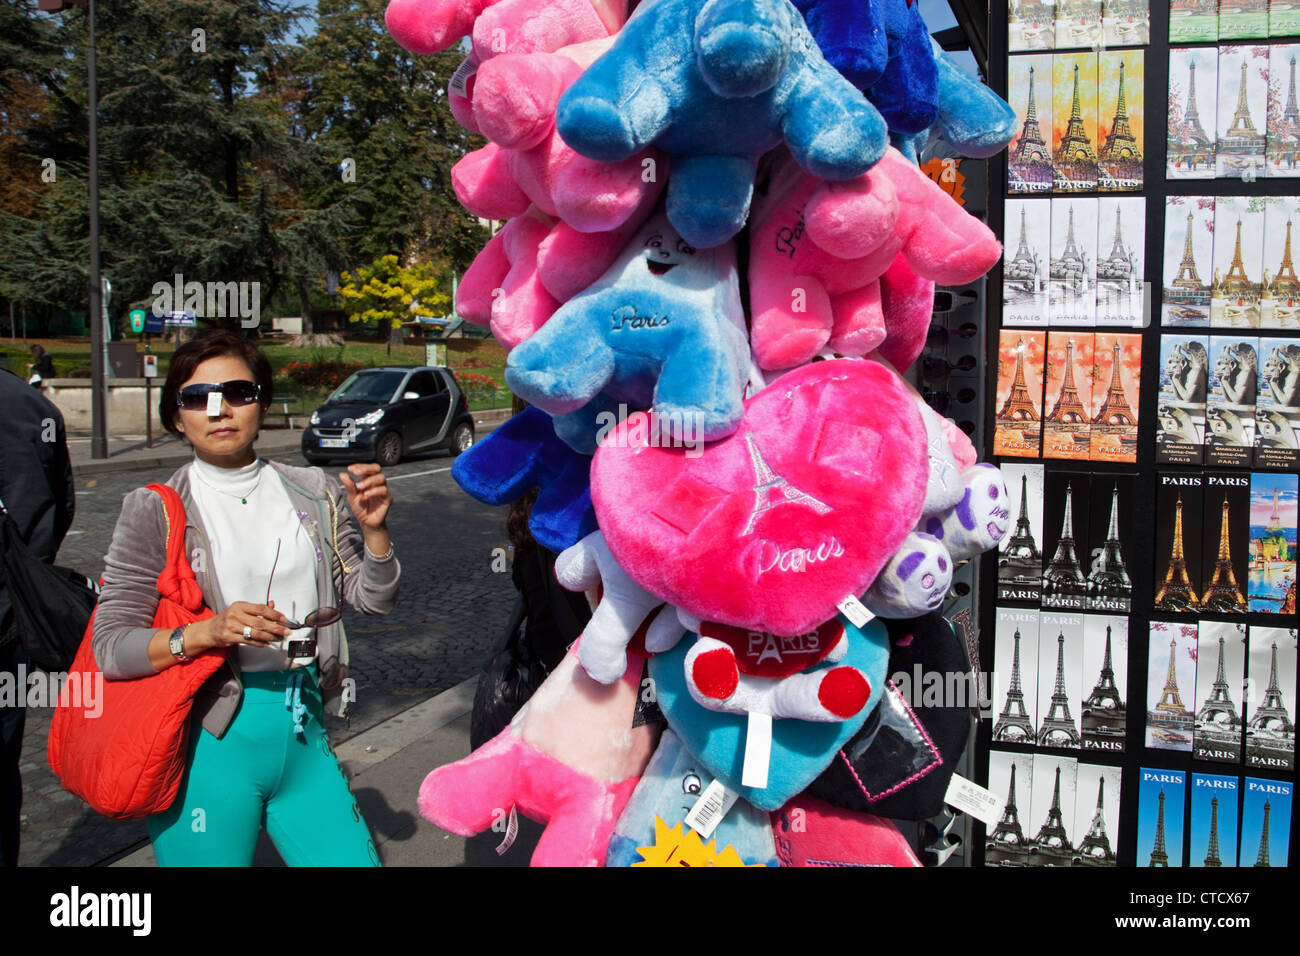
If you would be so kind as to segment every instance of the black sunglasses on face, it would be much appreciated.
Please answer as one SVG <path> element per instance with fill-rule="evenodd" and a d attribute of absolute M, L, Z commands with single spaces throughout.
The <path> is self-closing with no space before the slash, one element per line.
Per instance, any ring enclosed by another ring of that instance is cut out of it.
<path fill-rule="evenodd" d="M 248 380 L 236 380 L 218 384 L 210 383 L 190 385 L 180 389 L 177 396 L 177 405 L 183 409 L 193 411 L 203 410 L 207 408 L 209 394 L 220 393 L 226 402 L 233 407 L 241 407 L 258 401 L 260 397 L 260 386 Z"/>

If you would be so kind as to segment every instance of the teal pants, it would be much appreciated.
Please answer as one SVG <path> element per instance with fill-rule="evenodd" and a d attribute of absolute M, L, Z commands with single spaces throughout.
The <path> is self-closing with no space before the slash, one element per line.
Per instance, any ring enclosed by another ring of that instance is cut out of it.
<path fill-rule="evenodd" d="M 169 809 L 145 820 L 159 866 L 251 866 L 260 829 L 263 825 L 288 866 L 380 866 L 379 856 L 323 727 L 321 695 L 312 670 L 244 673 L 242 702 L 225 735 L 220 740 L 194 723 L 191 729 L 187 770 L 178 798 Z M 302 734 L 295 732 L 295 722 L 301 723 Z M 294 684 L 300 680 L 302 688 L 295 694 Z"/>

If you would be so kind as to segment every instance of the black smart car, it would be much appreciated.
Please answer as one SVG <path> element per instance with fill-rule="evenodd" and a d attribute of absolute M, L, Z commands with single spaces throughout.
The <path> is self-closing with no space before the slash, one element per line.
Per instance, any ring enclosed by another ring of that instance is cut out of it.
<path fill-rule="evenodd" d="M 474 426 L 468 403 L 451 370 L 443 367 L 379 367 L 360 370 L 345 380 L 313 414 L 302 438 L 302 455 L 311 464 L 320 464 L 330 459 L 375 462 L 387 467 L 394 465 L 408 454 L 446 448 L 455 456 L 468 449 L 474 442 Z"/>

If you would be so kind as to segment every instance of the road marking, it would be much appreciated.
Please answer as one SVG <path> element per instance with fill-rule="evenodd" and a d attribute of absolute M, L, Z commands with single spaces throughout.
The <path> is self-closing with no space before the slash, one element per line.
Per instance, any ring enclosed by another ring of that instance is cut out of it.
<path fill-rule="evenodd" d="M 428 471 L 391 476 L 387 476 L 388 482 L 410 478 L 419 477 L 448 472 L 452 469 L 449 467 Z"/>

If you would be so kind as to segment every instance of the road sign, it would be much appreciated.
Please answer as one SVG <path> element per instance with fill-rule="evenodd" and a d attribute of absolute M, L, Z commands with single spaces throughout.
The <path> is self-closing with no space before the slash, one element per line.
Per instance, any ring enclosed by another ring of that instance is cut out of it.
<path fill-rule="evenodd" d="M 151 354 L 145 354 L 143 357 L 143 374 L 145 378 L 154 378 L 158 376 L 157 355 Z"/>
<path fill-rule="evenodd" d="M 140 309 L 135 309 L 130 311 L 129 315 L 130 325 L 132 332 L 137 334 L 141 333 L 145 330 L 146 314 L 144 310 Z"/>
<path fill-rule="evenodd" d="M 188 327 L 192 327 L 196 326 L 196 313 L 192 310 L 173 310 L 168 312 L 164 313 L 164 324 L 167 326 Z"/>

